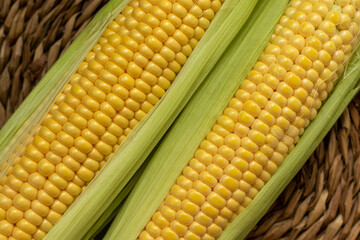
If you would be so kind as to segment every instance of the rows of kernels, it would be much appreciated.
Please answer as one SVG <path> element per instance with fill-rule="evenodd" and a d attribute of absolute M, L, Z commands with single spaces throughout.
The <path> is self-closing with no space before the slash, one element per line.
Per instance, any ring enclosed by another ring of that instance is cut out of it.
<path fill-rule="evenodd" d="M 92 49 L 57 99 L 30 142 L 8 173 L 1 181 L 0 206 L 0 237 L 12 237 L 16 239 L 42 239 L 103 166 L 111 155 L 140 120 L 146 115 L 165 93 L 209 25 L 215 13 L 219 10 L 222 0 L 199 0 L 196 4 L 191 0 L 168 1 L 134 0 L 110 24 L 100 40 Z"/>
<path fill-rule="evenodd" d="M 224 229 L 252 200 L 277 169 L 316 114 L 338 75 L 343 71 L 343 67 L 357 41 L 360 7 L 360 2 L 354 1 L 334 5 L 334 1 L 310 1 L 294 0 L 282 16 L 270 41 L 257 62 L 247 76 L 210 132 L 200 145 L 188 165 L 183 171 L 159 208 L 141 233 L 138 239 L 216 239 Z"/>

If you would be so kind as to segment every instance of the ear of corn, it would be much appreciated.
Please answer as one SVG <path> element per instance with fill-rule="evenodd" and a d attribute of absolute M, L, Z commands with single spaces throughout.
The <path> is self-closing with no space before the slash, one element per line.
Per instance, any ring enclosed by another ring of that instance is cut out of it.
<path fill-rule="evenodd" d="M 21 124 L 21 134 L 24 140 L 17 147 L 16 152 L 5 147 L 6 141 L 2 143 L 3 150 L 0 155 L 16 160 L 13 166 L 9 159 L 6 166 L 11 166 L 6 177 L 1 179 L 0 210 L 0 237 L 14 237 L 18 239 L 41 239 L 45 236 L 49 239 L 66 239 L 81 238 L 124 187 L 213 66 L 249 15 L 256 2 L 248 0 L 244 1 L 227 0 L 211 27 L 210 22 L 223 3 L 219 0 L 183 0 L 175 1 L 133 0 L 110 24 L 99 41 L 88 54 L 68 83 L 64 80 L 69 74 L 57 73 L 61 80 L 58 86 L 65 86 L 53 105 L 48 107 L 49 113 L 42 117 L 44 106 L 38 105 L 39 110 L 31 120 L 36 124 Z M 87 185 L 120 144 L 119 150 L 111 162 L 112 166 L 107 167 L 93 184 Z M 178 75 L 172 87 L 155 109 L 146 115 L 162 96 L 191 53 L 190 61 Z M 113 19 L 112 4 L 119 4 L 113 12 L 118 12 L 125 4 L 114 1 L 108 4 L 103 13 Z M 47 79 L 51 78 L 55 72 L 64 70 L 65 65 L 60 62 Z M 43 92 L 42 98 L 34 98 L 37 103 L 53 100 Z M 87 191 L 73 205 L 72 203 L 86 186 Z M 203 35 L 205 41 L 201 41 L 192 55 L 191 52 Z M 203 32 L 209 27 L 208 34 Z M 138 146 L 147 146 L 140 150 Z M 58 221 L 65 212 L 63 219 Z M 56 93 L 59 88 L 53 88 Z M 35 126 L 41 121 L 41 126 Z"/>
<path fill-rule="evenodd" d="M 153 239 L 157 238 L 174 239 L 217 239 L 227 226 L 233 226 L 222 239 L 234 239 L 238 236 L 236 228 L 231 222 L 248 207 L 276 171 L 311 121 L 315 118 L 318 110 L 332 88 L 339 74 L 343 72 L 345 64 L 358 43 L 360 8 L 360 1 L 309 1 L 293 0 L 280 20 L 268 45 L 219 118 L 209 134 L 199 131 L 205 139 L 189 147 L 190 154 L 185 146 L 189 140 L 192 133 L 185 133 L 184 128 L 195 125 L 192 121 L 202 119 L 194 113 L 185 122 L 187 108 L 170 131 L 141 178 L 107 236 L 107 239 L 115 239 L 120 236 L 129 239 Z M 351 95 L 359 89 L 351 76 L 349 82 L 341 91 L 350 90 Z M 192 100 L 187 107 L 206 112 L 204 102 L 198 102 L 191 106 Z M 158 189 L 163 201 L 158 201 L 159 197 L 147 193 Z M 136 227 L 128 221 L 130 216 L 141 223 Z M 135 215 L 137 211 L 148 220 L 147 224 Z M 148 212 L 141 204 L 153 212 L 148 216 Z M 179 177 L 181 164 L 185 167 Z M 334 113 L 334 107 L 330 106 L 330 112 Z M 240 228 L 244 232 L 252 228 Z M 186 156 L 184 161 L 178 154 Z M 352 77 L 358 77 L 358 73 L 354 73 Z M 290 167 L 294 163 L 290 162 L 286 165 Z M 288 168 L 279 174 L 284 175 Z M 148 197 L 150 202 L 143 202 Z"/>
<path fill-rule="evenodd" d="M 260 1 L 246 24 L 236 37 L 210 74 L 195 94 L 164 138 L 147 167 L 126 201 L 104 239 L 135 239 L 162 201 L 178 176 L 186 165 L 201 141 L 219 116 L 221 112 L 241 82 L 253 65 L 270 38 L 276 24 L 287 4 L 288 0 L 278 0 L 274 1 Z M 238 57 L 246 55 L 246 58 Z"/>
<path fill-rule="evenodd" d="M 338 85 L 322 107 L 317 116 L 311 123 L 302 136 L 294 149 L 286 158 L 284 162 L 266 184 L 251 203 L 225 230 L 222 234 L 219 240 L 239 240 L 244 239 L 251 230 L 272 205 L 287 185 L 295 176 L 307 160 L 341 115 L 347 106 L 360 90 L 360 51 L 356 50 L 352 59 L 344 73 L 339 80 Z"/>

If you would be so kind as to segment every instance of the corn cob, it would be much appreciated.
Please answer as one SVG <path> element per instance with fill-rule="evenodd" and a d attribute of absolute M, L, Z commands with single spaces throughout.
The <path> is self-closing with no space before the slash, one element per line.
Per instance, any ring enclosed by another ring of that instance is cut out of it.
<path fill-rule="evenodd" d="M 316 114 L 322 103 L 326 98 L 339 74 L 343 71 L 345 64 L 358 42 L 358 25 L 360 21 L 360 1 L 308 1 L 294 0 L 281 19 L 270 42 L 212 129 L 200 145 L 194 156 L 178 178 L 161 205 L 139 236 L 139 239 L 216 239 L 230 222 L 247 207 L 282 162 Z"/>
<path fill-rule="evenodd" d="M 164 94 L 208 27 L 216 12 L 221 8 L 222 0 L 202 0 L 197 2 L 182 0 L 174 2 L 168 1 L 139 1 L 133 0 L 110 24 L 99 41 L 85 59 L 57 99 L 32 138 L 5 177 L 1 181 L 0 206 L 0 238 L 29 239 L 42 239 L 101 168 L 129 133 L 152 108 Z"/>

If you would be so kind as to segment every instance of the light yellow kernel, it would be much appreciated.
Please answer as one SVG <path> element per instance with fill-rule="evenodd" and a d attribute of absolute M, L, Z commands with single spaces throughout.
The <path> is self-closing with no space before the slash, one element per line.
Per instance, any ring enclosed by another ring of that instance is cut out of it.
<path fill-rule="evenodd" d="M 9 175 L 6 179 L 6 184 L 10 186 L 13 189 L 17 191 L 19 191 L 19 190 L 23 183 L 24 182 L 20 180 L 13 175 Z"/>
<path fill-rule="evenodd" d="M 10 223 L 6 220 L 1 220 L 0 223 L 0 233 L 6 236 L 11 236 L 14 227 L 12 223 Z M 4 239 L 8 239 L 7 237 Z"/>
<path fill-rule="evenodd" d="M 288 92 L 288 94 L 292 93 L 292 89 L 287 85 L 286 84 L 282 84 L 278 86 L 278 91 L 276 92 L 271 96 L 271 100 L 277 104 L 281 107 L 282 107 L 286 106 L 287 102 L 287 98 L 282 94 L 284 94 Z M 262 110 L 262 114 L 264 115 L 265 114 Z M 264 117 L 266 116 L 261 116 Z"/>
<path fill-rule="evenodd" d="M 235 122 L 236 122 L 238 113 L 235 109 L 228 107 L 224 110 L 223 114 L 230 118 Z"/>
<path fill-rule="evenodd" d="M 263 166 L 265 166 L 267 163 L 268 159 L 267 155 L 266 155 L 262 152 L 261 151 L 256 153 L 255 153 L 254 157 L 254 161 L 258 163 Z M 255 172 L 254 171 L 252 172 L 257 173 L 259 172 Z M 263 150 L 263 149 L 264 148 L 260 149 Z"/>
<path fill-rule="evenodd" d="M 298 65 L 305 69 L 305 70 L 309 70 L 312 66 L 312 62 L 309 58 L 302 54 L 298 56 L 295 61 L 297 65 Z M 319 51 L 319 58 L 321 57 L 321 53 Z"/>
<path fill-rule="evenodd" d="M 174 211 L 171 207 L 167 206 L 164 204 L 161 208 L 161 214 L 169 221 L 171 221 L 175 220 L 176 215 L 176 211 Z"/>
<path fill-rule="evenodd" d="M 222 217 L 226 219 L 230 222 L 231 222 L 231 220 L 234 216 L 234 214 L 229 208 L 225 207 L 222 210 L 221 208 L 220 214 Z"/>
<path fill-rule="evenodd" d="M 195 181 L 198 179 L 199 175 L 196 171 L 191 168 L 192 167 L 186 166 L 188 167 L 185 167 L 183 171 L 183 175 L 190 179 L 190 180 Z"/>
<path fill-rule="evenodd" d="M 299 112 L 301 109 L 302 105 L 301 101 L 297 98 L 293 96 L 288 99 L 288 103 L 287 104 L 289 108 L 296 112 Z"/>
<path fill-rule="evenodd" d="M 206 165 L 210 164 L 212 160 L 212 155 L 203 150 L 199 149 L 195 152 L 195 157 L 201 162 Z"/>
<path fill-rule="evenodd" d="M 245 86 L 245 88 L 241 84 L 241 88 L 236 91 L 235 96 L 238 101 L 242 102 L 241 104 L 242 104 L 241 106 L 243 106 L 243 103 L 244 101 L 245 102 L 250 99 L 250 92 L 253 92 L 257 89 L 252 87 L 256 86 L 255 85 L 251 87 L 254 89 L 250 91 L 244 90 L 244 89 L 248 86 Z M 246 79 L 243 83 L 245 82 L 249 82 L 253 85 L 253 83 L 252 83 Z"/>
<path fill-rule="evenodd" d="M 263 170 L 263 168 L 260 164 L 255 161 L 251 161 L 253 162 L 250 162 L 249 166 L 249 170 L 257 176 L 260 176 Z"/>
<path fill-rule="evenodd" d="M 218 179 L 220 179 L 220 178 L 223 174 L 223 169 L 218 166 L 215 164 L 211 164 L 207 167 L 207 171 L 212 175 Z"/>
<path fill-rule="evenodd" d="M 48 176 L 52 174 L 54 172 L 55 168 L 54 164 L 47 160 L 48 159 L 44 159 L 40 161 L 38 165 L 38 170 L 40 174 L 44 176 Z"/>
<path fill-rule="evenodd" d="M 76 109 L 76 111 L 80 116 L 85 118 L 88 120 L 92 119 L 93 117 L 93 112 L 85 106 L 83 104 L 79 104 Z M 68 133 L 74 137 L 78 136 L 79 135 L 81 130 L 76 126 L 70 122 L 66 122 L 63 126 L 63 129 Z"/>
<path fill-rule="evenodd" d="M 36 198 L 38 190 L 33 186 L 30 183 L 26 182 L 21 186 L 20 191 L 20 192 L 22 195 L 30 200 L 34 200 Z"/>
<path fill-rule="evenodd" d="M 194 170 L 200 173 L 206 170 L 206 166 L 201 162 L 198 159 L 194 158 L 189 162 L 189 166 Z"/>
<path fill-rule="evenodd" d="M 251 139 L 248 137 L 244 137 L 243 139 L 242 137 L 242 142 L 241 146 L 251 152 L 254 153 L 257 151 L 258 151 L 259 145 Z M 259 136 L 259 142 L 262 142 L 263 140 L 260 134 Z M 253 135 L 252 138 L 257 141 L 258 141 L 257 136 L 256 134 L 255 138 Z"/>
<path fill-rule="evenodd" d="M 231 164 L 229 164 L 225 169 L 225 173 L 231 177 L 238 180 L 241 179 L 242 175 L 242 173 L 235 165 Z"/>
<path fill-rule="evenodd" d="M 53 226 L 53 225 L 48 219 L 44 219 L 44 220 L 40 226 L 39 228 L 43 231 L 46 232 L 50 231 L 50 230 Z"/>
<path fill-rule="evenodd" d="M 37 229 L 37 231 L 33 234 L 33 238 L 36 240 L 40 240 L 44 238 L 45 238 L 46 234 L 45 232 L 39 229 Z"/>
<path fill-rule="evenodd" d="M 31 235 L 25 232 L 19 228 L 18 227 L 14 227 L 12 235 L 15 238 L 13 239 L 29 240 L 31 239 Z"/>
<path fill-rule="evenodd" d="M 268 173 L 272 174 L 277 170 L 277 166 L 274 162 L 270 161 L 269 161 L 265 169 Z"/>
<path fill-rule="evenodd" d="M 187 213 L 193 215 L 191 216 L 195 216 L 200 210 L 199 206 L 196 204 L 187 199 L 186 198 L 183 202 L 182 200 L 182 209 L 186 211 Z"/>
<path fill-rule="evenodd" d="M 243 137 L 247 136 L 250 129 L 250 128 L 238 122 L 237 121 L 235 128 L 234 133 L 238 135 L 239 137 Z"/>
<path fill-rule="evenodd" d="M 13 206 L 11 206 L 11 201 L 8 197 L 1 193 L 0 192 L 1 201 L 0 206 L 1 204 L 1 208 L 5 210 L 7 209 L 7 213 L 5 214 L 11 214 L 8 216 L 12 215 L 11 212 L 15 215 L 13 216 L 19 216 L 20 214 L 19 210 L 24 211 L 25 211 L 30 208 L 30 200 L 20 194 L 18 194 L 14 197 L 13 202 L 12 201 Z"/>
<path fill-rule="evenodd" d="M 97 161 L 90 158 L 88 158 L 83 162 L 83 166 L 84 166 L 90 170 L 95 172 L 96 171 L 99 169 L 100 163 Z"/>
<path fill-rule="evenodd" d="M 256 144 L 259 146 L 263 145 L 265 142 L 265 135 L 258 131 L 252 129 L 252 130 L 249 131 L 249 139 L 250 139 Z"/>
<path fill-rule="evenodd" d="M 149 234 L 150 233 L 146 231 L 142 231 L 141 234 L 140 234 L 138 239 L 141 240 L 151 240 L 155 239 Z"/>
<path fill-rule="evenodd" d="M 56 137 L 57 136 L 46 127 L 45 126 L 41 126 L 38 132 L 38 135 L 44 139 L 49 142 L 53 141 Z"/>
<path fill-rule="evenodd" d="M 185 225 L 190 225 L 193 221 L 193 216 L 192 216 L 184 211 L 182 210 L 181 210 L 176 213 L 176 220 Z"/>
<path fill-rule="evenodd" d="M 248 200 L 254 199 L 258 192 L 259 191 L 255 188 L 253 187 L 251 188 L 250 189 L 248 195 L 248 199 L 245 199 L 244 204 L 243 202 L 243 206 L 247 206 L 249 204 L 245 202 Z"/>
<path fill-rule="evenodd" d="M 280 80 L 281 80 L 285 77 L 286 71 L 286 69 L 279 64 L 275 63 L 274 63 L 269 66 L 269 73 L 273 74 L 272 75 Z"/>
<path fill-rule="evenodd" d="M 67 187 L 66 190 L 69 193 L 74 197 L 77 197 L 81 192 L 81 188 L 75 184 L 70 182 Z"/>
<path fill-rule="evenodd" d="M 216 238 L 220 236 L 222 232 L 222 226 L 220 226 L 216 223 L 211 224 L 208 228 L 208 234 L 213 237 Z"/>
<path fill-rule="evenodd" d="M 221 152 L 220 153 L 222 154 L 215 154 L 213 157 L 213 162 L 218 166 L 222 168 L 225 168 L 228 164 L 229 162 L 223 155 L 229 156 L 233 154 L 233 151 L 228 149 L 229 148 L 223 148 Z"/>
<path fill-rule="evenodd" d="M 268 102 L 265 107 L 265 110 L 270 114 L 275 117 L 280 116 L 281 112 L 281 107 L 274 102 L 272 101 L 268 101 Z"/>
<path fill-rule="evenodd" d="M 264 182 L 260 179 L 258 178 L 253 186 L 255 189 L 259 191 L 264 186 Z"/>
<path fill-rule="evenodd" d="M 207 196 L 207 198 L 208 202 L 215 207 L 219 209 L 223 208 L 226 204 L 226 203 L 225 199 L 221 197 L 221 196 L 214 192 L 213 192 L 211 193 Z"/>
<path fill-rule="evenodd" d="M 15 224 L 23 218 L 23 211 L 13 206 L 9 207 L 11 208 L 6 209 L 6 220 L 10 223 Z"/>
<path fill-rule="evenodd" d="M 71 148 L 73 146 L 74 142 L 74 138 L 70 135 L 67 133 L 63 131 L 62 131 L 57 134 L 57 139 L 60 143 L 69 148 Z"/>
<path fill-rule="evenodd" d="M 61 189 L 65 189 L 67 185 L 68 182 L 63 178 L 56 173 L 54 173 L 50 175 L 48 179 L 49 179 L 51 183 L 55 185 L 57 188 Z"/>
<path fill-rule="evenodd" d="M 102 64 L 95 60 L 94 60 L 88 63 L 88 68 L 87 72 L 85 69 L 84 73 L 88 79 L 89 78 L 91 80 L 95 80 L 97 77 L 98 76 L 94 77 L 93 73 L 96 74 L 98 74 L 103 68 Z"/>
<path fill-rule="evenodd" d="M 318 28 L 324 32 L 329 36 L 333 36 L 335 35 L 337 30 L 335 24 L 333 22 L 325 20 L 326 21 L 322 21 Z"/>
<path fill-rule="evenodd" d="M 229 147 L 225 145 L 224 145 L 220 147 L 219 150 L 219 154 L 226 158 L 227 160 L 231 160 L 235 155 L 235 151 Z"/>
<path fill-rule="evenodd" d="M 44 186 L 44 188 L 39 190 L 37 198 L 41 203 L 47 206 L 49 206 L 53 203 L 54 199 L 53 197 L 57 197 L 60 193 L 60 190 L 54 185 L 50 182 L 51 181 L 46 180 Z"/>
<path fill-rule="evenodd" d="M 280 139 L 284 136 L 284 132 L 280 126 L 279 125 L 275 125 L 271 127 L 270 130 L 271 135 L 278 139 Z M 281 119 L 276 121 L 279 122 L 277 121 L 281 122 L 283 124 L 282 127 L 286 127 L 287 120 L 283 118 L 282 117 Z M 272 141 L 267 141 L 268 144 L 271 144 Z"/>
<path fill-rule="evenodd" d="M 187 191 L 178 185 L 176 184 L 171 188 L 170 192 L 172 195 L 181 200 L 184 200 L 186 197 Z"/>
<path fill-rule="evenodd" d="M 285 143 L 281 142 L 280 142 L 275 150 L 280 153 L 284 155 L 288 152 L 288 147 Z"/>
<path fill-rule="evenodd" d="M 275 137 L 269 134 L 266 136 L 267 138 L 266 142 L 267 141 L 266 145 L 263 145 L 260 149 L 261 153 L 267 156 L 267 157 L 271 157 L 274 151 L 272 147 L 269 146 L 277 145 L 278 141 Z M 270 143 L 268 142 L 273 141 Z M 269 137 L 270 136 L 272 137 Z"/>
<path fill-rule="evenodd" d="M 319 53 L 319 60 L 326 66 L 330 63 L 331 59 L 331 56 L 328 52 L 324 50 L 320 50 Z"/>
<path fill-rule="evenodd" d="M 214 187 L 217 183 L 218 182 L 216 178 L 209 173 L 205 171 L 203 172 L 199 175 L 199 179 L 206 184 L 211 187 Z"/>
<path fill-rule="evenodd" d="M 239 136 L 238 136 L 235 134 L 229 134 L 229 135 L 225 137 L 225 144 L 232 148 L 236 150 L 240 146 L 241 142 Z"/>
<path fill-rule="evenodd" d="M 173 37 L 169 37 L 165 43 L 163 44 L 166 46 L 170 49 L 175 52 L 175 53 L 180 51 L 181 49 L 181 44 Z M 186 41 L 187 37 L 184 35 L 186 34 L 180 34 L 178 31 L 176 37 L 184 42 L 184 43 L 188 41 Z M 181 39 L 179 38 L 184 37 L 186 38 Z M 185 45 L 187 44 L 183 44 Z"/>
<path fill-rule="evenodd" d="M 224 175 L 223 175 L 220 180 L 220 183 L 226 187 L 228 189 L 232 191 L 234 191 L 238 188 L 239 184 L 239 181 L 230 176 Z M 239 180 L 241 176 L 242 175 L 240 171 L 239 171 L 234 167 L 230 168 L 229 165 L 226 172 L 231 172 L 233 176 L 234 174 Z"/>
<path fill-rule="evenodd" d="M 47 215 L 47 219 L 50 223 L 54 224 L 60 219 L 62 215 L 52 210 L 50 210 L 48 216 Z"/>
<path fill-rule="evenodd" d="M 151 234 L 151 236 L 155 237 L 159 237 L 161 234 L 161 228 L 158 227 L 153 221 L 149 221 L 149 223 L 147 224 L 145 228 L 147 232 Z M 140 238 L 141 240 L 141 237 Z"/>
<path fill-rule="evenodd" d="M 33 173 L 29 175 L 29 180 L 28 178 L 29 183 L 30 183 L 37 188 L 40 189 L 42 188 L 44 184 L 46 179 L 45 178 L 45 177 L 38 173 Z"/>
<path fill-rule="evenodd" d="M 98 110 L 100 106 L 98 102 L 88 95 L 84 97 L 81 103 L 91 111 L 96 111 Z M 86 127 L 86 120 L 76 113 L 74 113 L 70 115 L 69 120 L 72 123 L 76 126 L 82 129 Z"/>
<path fill-rule="evenodd" d="M 239 185 L 239 190 L 240 190 L 245 193 L 248 193 L 251 187 L 251 186 L 248 182 L 244 180 L 240 180 Z M 255 176 L 255 175 L 248 171 L 247 170 L 244 174 L 247 173 L 246 179 L 247 177 L 248 179 L 251 173 L 251 176 Z M 245 176 L 243 175 L 243 179 Z M 251 178 L 252 180 L 254 179 L 252 178 Z"/>
<path fill-rule="evenodd" d="M 287 118 L 283 116 L 281 116 L 277 118 L 276 121 L 276 126 L 277 126 L 284 130 L 285 131 L 289 128 L 290 124 L 289 120 L 287 120 Z"/>
<path fill-rule="evenodd" d="M 177 184 L 181 187 L 187 190 L 192 189 L 193 185 L 193 182 L 189 179 L 182 175 L 180 175 L 176 181 Z"/>
<path fill-rule="evenodd" d="M 203 195 L 206 196 L 211 193 L 212 189 L 207 185 L 201 181 L 199 180 L 198 180 L 194 182 L 194 189 Z"/>
<path fill-rule="evenodd" d="M 325 19 L 332 22 L 332 23 L 336 25 L 340 24 L 341 20 L 341 13 L 338 11 L 334 9 L 335 10 L 330 10 L 327 14 L 327 15 Z"/>
<path fill-rule="evenodd" d="M 231 164 L 241 171 L 242 172 L 246 171 L 248 168 L 248 162 L 240 158 L 236 157 L 231 161 Z M 236 170 L 231 168 L 232 170 L 231 169 L 232 174 L 238 173 L 237 174 L 236 176 L 240 177 L 240 174 L 235 171 Z M 246 151 L 245 148 L 244 151 Z M 235 175 L 234 176 L 235 178 Z"/>
<path fill-rule="evenodd" d="M 51 209 L 57 213 L 62 214 L 67 210 L 67 206 L 65 204 L 58 200 L 55 200 L 51 207 Z"/>
<path fill-rule="evenodd" d="M 327 6 L 323 3 L 315 3 L 313 9 L 314 12 L 318 13 L 321 17 L 325 17 L 328 11 L 328 10 Z"/>
<path fill-rule="evenodd" d="M 43 125 L 45 126 L 51 131 L 56 134 L 61 131 L 61 125 L 51 118 L 48 118 L 43 121 Z M 33 145 L 28 145 L 27 148 L 31 146 Z M 26 155 L 26 151 L 25 149 L 25 153 Z"/>
<path fill-rule="evenodd" d="M 84 166 L 81 166 L 79 170 L 76 173 L 79 178 L 86 182 L 90 181 L 94 176 L 94 172 L 90 170 Z"/>

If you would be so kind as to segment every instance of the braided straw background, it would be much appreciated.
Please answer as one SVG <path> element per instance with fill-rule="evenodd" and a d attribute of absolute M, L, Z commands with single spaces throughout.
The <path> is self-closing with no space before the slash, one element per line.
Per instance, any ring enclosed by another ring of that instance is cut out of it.
<path fill-rule="evenodd" d="M 289 185 L 256 227 L 252 231 L 246 239 L 253 240 L 273 240 L 278 239 L 285 240 L 309 240 L 313 239 L 326 240 L 335 239 L 339 240 L 346 239 L 353 240 L 360 239 L 360 137 L 359 133 L 360 117 L 360 97 L 358 96 L 352 102 L 324 140 L 319 146 L 306 164 Z M 0 129 L 31 90 L 75 38 L 88 23 L 94 15 L 108 0 L 0 0 Z"/>

